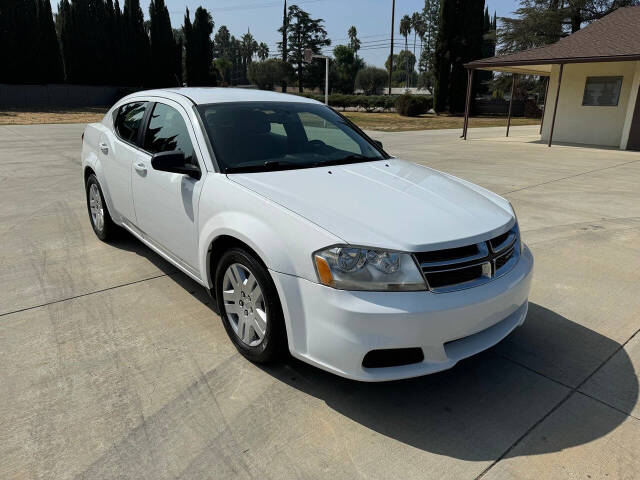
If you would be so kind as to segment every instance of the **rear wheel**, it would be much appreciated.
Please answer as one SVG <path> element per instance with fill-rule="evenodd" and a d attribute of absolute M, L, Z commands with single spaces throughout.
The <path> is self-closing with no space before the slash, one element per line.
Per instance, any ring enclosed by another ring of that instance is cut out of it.
<path fill-rule="evenodd" d="M 86 184 L 86 192 L 88 212 L 93 229 L 98 238 L 105 242 L 113 240 L 117 235 L 118 227 L 112 220 L 105 201 L 101 188 L 95 175 L 91 174 L 87 179 Z"/>
<path fill-rule="evenodd" d="M 223 254 L 216 268 L 215 285 L 216 296 L 221 317 L 226 331 L 240 353 L 253 362 L 263 363 L 275 360 L 285 351 L 286 337 L 281 306 L 275 286 L 267 270 L 253 255 L 241 248 L 232 248 Z"/>

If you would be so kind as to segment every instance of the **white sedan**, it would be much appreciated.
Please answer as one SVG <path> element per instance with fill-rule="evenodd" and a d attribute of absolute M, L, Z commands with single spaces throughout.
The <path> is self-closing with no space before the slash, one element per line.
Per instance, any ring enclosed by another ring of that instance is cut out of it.
<path fill-rule="evenodd" d="M 456 362 L 494 345 L 525 321 L 534 260 L 529 250 L 521 241 L 516 216 L 507 200 L 483 188 L 441 172 L 389 156 L 382 147 L 340 114 L 317 102 L 297 96 L 242 89 L 182 88 L 139 92 L 119 100 L 100 122 L 88 125 L 83 135 L 82 164 L 91 223 L 98 238 L 109 241 L 123 228 L 203 286 L 215 297 L 227 333 L 240 353 L 253 362 L 269 362 L 287 351 L 297 358 L 344 377 L 368 382 L 420 376 L 452 367 Z"/>

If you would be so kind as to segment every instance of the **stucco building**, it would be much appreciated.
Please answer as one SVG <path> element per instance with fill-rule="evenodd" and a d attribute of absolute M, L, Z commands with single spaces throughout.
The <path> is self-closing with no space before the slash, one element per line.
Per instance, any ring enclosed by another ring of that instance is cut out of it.
<path fill-rule="evenodd" d="M 472 83 L 474 70 L 488 70 L 545 76 L 549 78 L 541 131 L 541 137 L 551 145 L 552 141 L 616 147 L 640 151 L 640 7 L 621 8 L 565 38 L 553 44 L 512 54 L 478 60 L 466 64 Z M 468 124 L 465 120 L 465 137 Z M 471 91 L 468 87 L 468 97 Z"/>

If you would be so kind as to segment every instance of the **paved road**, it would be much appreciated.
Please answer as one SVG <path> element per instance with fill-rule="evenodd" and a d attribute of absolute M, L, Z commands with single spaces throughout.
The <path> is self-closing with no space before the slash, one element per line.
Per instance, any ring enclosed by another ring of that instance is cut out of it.
<path fill-rule="evenodd" d="M 0 126 L 0 479 L 40 479 L 289 478 L 293 479 L 416 478 L 640 478 L 640 409 L 637 372 L 640 367 L 640 153 L 560 146 L 549 149 L 535 140 L 535 127 L 515 127 L 512 139 L 503 139 L 504 129 L 471 129 L 469 142 L 458 140 L 459 131 L 375 133 L 390 152 L 472 180 L 509 197 L 518 212 L 524 237 L 537 258 L 528 322 L 495 349 L 463 362 L 448 372 L 413 380 L 383 384 L 360 384 L 341 379 L 294 361 L 267 368 L 254 366 L 235 353 L 203 289 L 131 238 L 109 246 L 95 239 L 87 217 L 78 159 L 82 125 Z"/>

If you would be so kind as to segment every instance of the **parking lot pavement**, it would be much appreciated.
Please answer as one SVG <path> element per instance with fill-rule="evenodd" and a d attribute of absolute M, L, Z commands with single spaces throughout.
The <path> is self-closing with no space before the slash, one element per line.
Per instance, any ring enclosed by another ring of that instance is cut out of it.
<path fill-rule="evenodd" d="M 236 354 L 205 291 L 131 237 L 109 246 L 96 240 L 87 217 L 79 158 L 81 125 L 0 126 L 0 479 L 81 478 L 91 479 L 358 478 L 640 478 L 640 409 L 637 372 L 640 367 L 640 177 L 640 153 L 560 145 L 550 149 L 536 140 L 536 127 L 515 127 L 507 140 L 502 129 L 470 129 L 467 143 L 458 138 L 460 131 L 373 133 L 391 153 L 462 177 L 505 195 L 516 207 L 524 238 L 535 254 L 536 264 L 529 314 L 525 325 L 492 350 L 460 363 L 450 371 L 412 380 L 380 384 L 363 384 L 345 380 L 292 360 L 269 367 L 257 367 Z"/>

